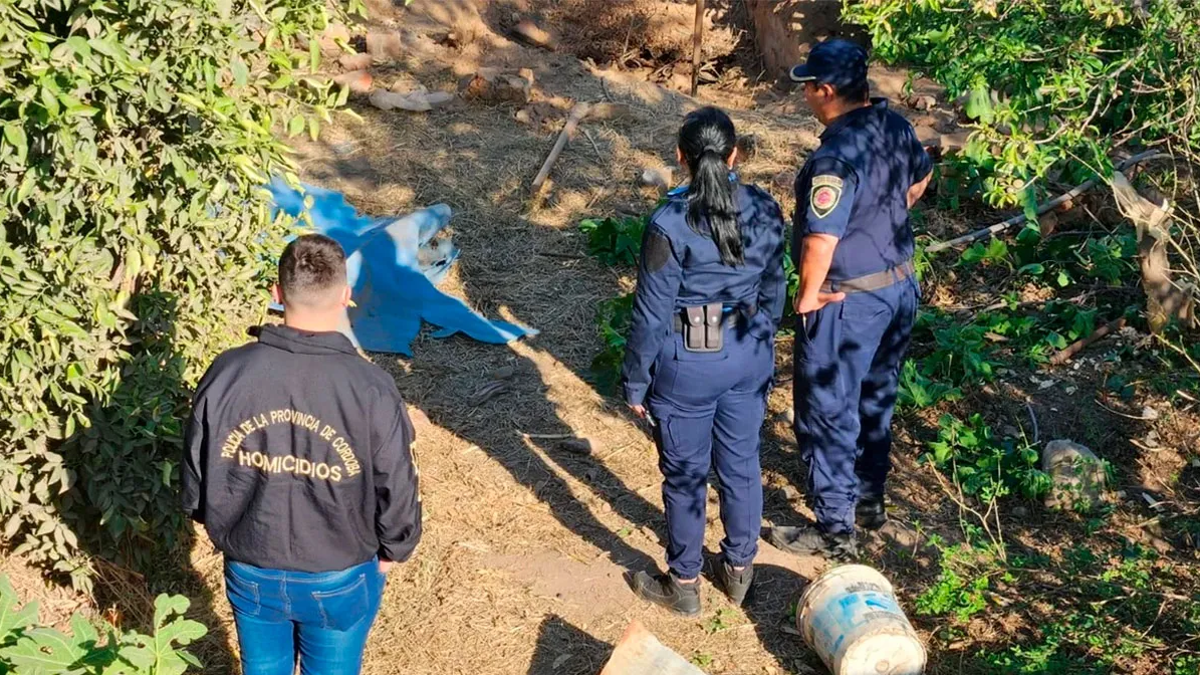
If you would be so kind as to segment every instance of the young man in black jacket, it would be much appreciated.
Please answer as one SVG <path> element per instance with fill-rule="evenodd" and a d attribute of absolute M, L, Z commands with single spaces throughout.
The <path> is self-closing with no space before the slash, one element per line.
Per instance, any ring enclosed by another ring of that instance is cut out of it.
<path fill-rule="evenodd" d="M 361 357 L 337 329 L 350 298 L 343 249 L 324 235 L 305 235 L 289 244 L 281 257 L 275 299 L 284 305 L 284 326 L 261 326 L 257 341 L 219 355 L 199 384 L 187 428 L 182 476 L 184 511 L 205 527 L 215 546 L 225 554 L 225 582 L 239 637 L 243 670 L 246 675 L 292 675 L 298 655 L 302 675 L 358 675 L 365 641 L 380 604 L 388 568 L 410 557 L 422 533 L 416 468 L 410 451 L 415 433 L 392 377 Z"/>

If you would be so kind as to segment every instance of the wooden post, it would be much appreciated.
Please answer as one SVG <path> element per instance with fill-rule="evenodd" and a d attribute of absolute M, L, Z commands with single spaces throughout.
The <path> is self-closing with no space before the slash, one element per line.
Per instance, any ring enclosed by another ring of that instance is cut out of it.
<path fill-rule="evenodd" d="M 694 33 L 693 56 L 693 68 L 691 76 L 691 88 L 690 95 L 694 97 L 697 95 L 699 70 L 701 63 L 701 58 L 703 39 L 704 18 L 705 0 L 696 0 L 696 9 Z"/>

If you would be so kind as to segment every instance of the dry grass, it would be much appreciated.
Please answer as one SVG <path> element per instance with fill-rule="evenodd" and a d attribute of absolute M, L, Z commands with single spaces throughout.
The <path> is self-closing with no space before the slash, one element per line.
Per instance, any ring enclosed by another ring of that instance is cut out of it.
<path fill-rule="evenodd" d="M 395 572 L 367 653 L 367 673 L 596 673 L 630 620 L 640 618 L 664 641 L 686 656 L 709 654 L 717 660 L 710 672 L 756 672 L 810 656 L 795 637 L 780 631 L 788 602 L 820 561 L 789 560 L 764 551 L 764 609 L 734 613 L 729 626 L 710 630 L 705 623 L 727 602 L 711 589 L 706 595 L 706 615 L 701 621 L 677 621 L 634 600 L 621 576 L 628 569 L 651 568 L 661 561 L 662 514 L 656 459 L 651 441 L 616 402 L 601 397 L 585 379 L 595 350 L 594 321 L 598 303 L 632 286 L 633 278 L 589 259 L 576 223 L 590 214 L 643 213 L 657 196 L 638 182 L 643 167 L 669 164 L 679 120 L 696 102 L 621 72 L 590 70 L 572 57 L 518 48 L 496 34 L 486 34 L 457 50 L 418 38 L 404 62 L 375 72 L 384 87 L 397 80 L 443 90 L 482 64 L 535 69 L 538 100 L 550 111 L 563 111 L 575 100 L 626 102 L 633 111 L 627 119 L 587 122 L 554 168 L 550 189 L 536 200 L 527 189 L 562 123 L 551 118 L 543 128 L 516 122 L 517 106 L 459 102 L 429 115 L 384 113 L 356 104 L 362 123 L 344 117 L 315 144 L 300 143 L 298 158 L 306 179 L 342 191 L 363 212 L 384 216 L 441 201 L 453 207 L 452 235 L 465 253 L 443 287 L 485 314 L 536 327 L 541 335 L 505 348 L 465 340 L 418 337 L 412 360 L 374 354 L 374 361 L 394 374 L 406 399 L 433 422 L 421 428 L 418 452 L 427 520 L 425 537 L 415 559 Z M 742 169 L 749 180 L 771 180 L 816 145 L 815 122 L 800 116 L 779 118 L 748 111 L 732 111 L 743 131 L 759 136 L 758 155 Z M 235 644 L 226 604 L 212 600 L 221 630 L 202 650 L 221 669 Z M 219 599 L 220 559 L 203 539 L 193 549 L 192 566 Z M 585 437 L 593 450 L 583 454 L 564 448 L 562 440 Z M 717 524 L 707 544 L 715 551 L 720 537 Z"/>
<path fill-rule="evenodd" d="M 789 602 L 825 564 L 818 559 L 791 559 L 762 544 L 756 604 L 735 610 L 710 585 L 706 587 L 701 619 L 678 620 L 636 601 L 621 578 L 625 570 L 657 566 L 662 560 L 663 518 L 654 446 L 617 401 L 601 397 L 587 381 L 588 367 L 599 345 L 594 329 L 597 304 L 633 286 L 632 276 L 591 260 L 576 225 L 584 216 L 643 213 L 658 196 L 638 182 L 643 167 L 672 165 L 674 135 L 683 113 L 699 103 L 629 73 L 591 68 L 569 55 L 522 48 L 500 35 L 510 10 L 553 12 L 556 2 L 481 3 L 481 11 L 460 1 L 419 3 L 409 14 L 379 19 L 406 31 L 409 50 L 402 62 L 375 69 L 377 83 L 451 90 L 459 78 L 484 65 L 535 69 L 540 124 L 517 122 L 518 106 L 460 102 L 431 114 L 382 113 L 356 101 L 361 123 L 343 116 L 314 143 L 297 143 L 304 179 L 342 192 L 363 212 L 384 216 L 443 201 L 455 209 L 451 227 L 464 255 L 442 287 L 487 315 L 533 326 L 541 335 L 503 348 L 457 338 L 436 341 L 426 331 L 415 341 L 413 360 L 373 354 L 373 360 L 392 373 L 409 404 L 429 417 L 418 425 L 418 456 L 427 526 L 415 559 L 395 570 L 367 651 L 366 674 L 595 674 L 630 621 L 636 618 L 684 657 L 711 656 L 710 674 L 803 672 L 820 664 L 799 638 L 786 630 Z M 938 423 L 935 410 L 899 418 L 893 499 L 898 522 L 867 541 L 869 560 L 894 579 L 906 603 L 938 572 L 913 525 L 955 538 L 959 513 L 914 456 Z M 757 154 L 739 168 L 744 180 L 766 186 L 791 213 L 793 172 L 818 141 L 819 125 L 788 98 L 746 109 L 761 94 L 732 96 L 722 88 L 702 89 L 701 99 L 729 108 L 741 133 L 757 136 Z M 791 406 L 790 341 L 780 340 L 780 385 L 771 397 L 763 450 L 767 519 L 783 522 L 808 513 L 799 490 L 800 468 L 784 413 Z M 234 672 L 236 641 L 222 586 L 221 559 L 201 533 L 191 548 L 184 590 L 213 633 L 196 648 L 212 673 Z M 586 123 L 555 166 L 550 188 L 536 199 L 528 189 L 573 101 L 610 101 L 630 104 L 630 118 Z M 1102 444 L 1121 431 L 1120 420 L 1069 415 L 1071 400 L 1051 400 L 1043 392 L 1039 408 L 1045 434 L 1093 433 Z M 1009 421 L 1025 413 L 1026 392 L 985 391 L 959 404 L 959 414 L 982 408 Z M 7 560 L 25 596 L 42 598 L 54 622 L 88 600 L 40 585 Z M 144 609 L 150 590 L 122 570 L 106 569 L 99 575 L 106 594 Z M 929 302 L 945 305 L 974 301 L 947 282 Z M 972 638 L 988 643 L 1023 628 L 972 627 Z M 456 49 L 431 39 L 449 28 L 468 38 Z M 937 214 L 931 225 L 940 232 L 956 228 L 954 220 Z M 714 521 L 705 544 L 715 552 L 722 532 Z M 572 451 L 563 440 L 588 439 L 591 452 Z M 1027 546 L 1049 546 L 1025 531 Z M 710 520 L 717 514 L 715 491 L 710 490 Z M 134 626 L 145 620 L 127 608 Z"/>

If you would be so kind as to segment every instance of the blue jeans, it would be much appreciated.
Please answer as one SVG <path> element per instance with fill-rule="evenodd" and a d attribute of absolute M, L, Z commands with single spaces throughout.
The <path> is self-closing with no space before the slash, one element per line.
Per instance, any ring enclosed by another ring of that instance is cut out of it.
<path fill-rule="evenodd" d="M 385 582 L 377 558 L 341 571 L 310 573 L 265 569 L 227 560 L 225 566 L 226 593 L 232 606 L 241 650 L 241 662 L 244 675 L 293 675 L 298 652 L 301 675 L 358 675 L 361 669 L 363 652 L 368 634 L 379 609 Z"/>

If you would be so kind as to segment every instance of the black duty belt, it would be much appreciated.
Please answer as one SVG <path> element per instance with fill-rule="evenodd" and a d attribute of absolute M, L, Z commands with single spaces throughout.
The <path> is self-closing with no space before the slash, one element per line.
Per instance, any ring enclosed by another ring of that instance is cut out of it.
<path fill-rule="evenodd" d="M 851 293 L 876 291 L 893 285 L 915 275 L 915 269 L 913 262 L 909 260 L 895 267 L 879 272 L 847 280 L 833 281 L 827 281 L 823 283 L 820 290 L 825 293 L 840 292 Z"/>

